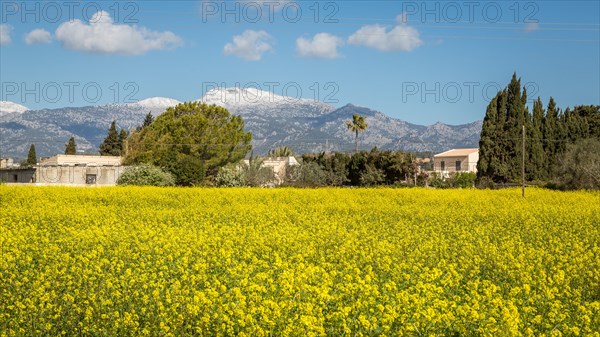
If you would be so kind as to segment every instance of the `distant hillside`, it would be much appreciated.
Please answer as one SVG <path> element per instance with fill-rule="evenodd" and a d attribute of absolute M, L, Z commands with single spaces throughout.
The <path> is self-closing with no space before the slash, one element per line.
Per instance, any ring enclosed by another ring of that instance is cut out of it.
<path fill-rule="evenodd" d="M 233 113 L 243 115 L 247 130 L 253 132 L 253 145 L 256 154 L 265 154 L 269 149 L 286 144 L 296 152 L 349 151 L 354 148 L 354 139 L 343 123 L 350 119 L 353 113 L 364 115 L 369 126 L 360 136 L 360 147 L 365 150 L 376 146 L 382 149 L 440 152 L 451 148 L 466 147 L 477 147 L 482 124 L 480 120 L 469 124 L 453 126 L 440 123 L 428 126 L 415 125 L 388 116 L 381 112 L 349 104 L 338 109 L 330 105 L 307 99 L 295 99 L 249 89 L 224 89 L 209 91 L 200 101 L 223 106 Z M 23 111 L 19 109 L 0 115 L 0 156 L 25 157 L 31 143 L 35 144 L 38 155 L 45 156 L 62 153 L 66 142 L 73 135 L 80 151 L 95 154 L 112 120 L 116 120 L 119 128 L 133 129 L 140 125 L 148 111 L 156 116 L 165 111 L 167 107 L 179 104 L 176 100 L 165 98 L 151 98 L 138 103 Z M 6 107 L 11 102 L 5 102 Z"/>

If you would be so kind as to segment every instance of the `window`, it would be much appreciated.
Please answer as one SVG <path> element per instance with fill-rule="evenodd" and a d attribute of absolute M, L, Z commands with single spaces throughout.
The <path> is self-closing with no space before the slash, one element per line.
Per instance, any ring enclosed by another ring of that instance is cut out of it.
<path fill-rule="evenodd" d="M 441 161 L 440 165 L 441 169 L 441 171 L 445 171 L 445 161 Z"/>
<path fill-rule="evenodd" d="M 86 184 L 96 184 L 96 174 L 86 174 Z"/>
<path fill-rule="evenodd" d="M 17 174 L 13 174 L 13 180 L 14 182 L 18 182 L 18 175 Z"/>
<path fill-rule="evenodd" d="M 461 161 L 459 160 L 458 159 L 455 163 L 456 171 L 461 171 Z"/>

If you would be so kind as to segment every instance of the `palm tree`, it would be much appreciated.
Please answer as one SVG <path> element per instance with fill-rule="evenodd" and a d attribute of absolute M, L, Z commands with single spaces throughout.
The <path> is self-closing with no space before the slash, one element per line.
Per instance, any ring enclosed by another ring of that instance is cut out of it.
<path fill-rule="evenodd" d="M 359 132 L 361 132 L 365 130 L 368 126 L 365 121 L 365 116 L 360 116 L 359 114 L 355 113 L 354 113 L 351 121 L 346 121 L 345 125 L 346 125 L 347 129 L 352 132 L 355 133 L 355 151 L 357 154 L 358 150 L 358 138 Z"/>
<path fill-rule="evenodd" d="M 285 146 L 281 146 L 270 150 L 268 154 L 269 157 L 289 157 L 293 155 L 293 152 L 289 147 Z"/>

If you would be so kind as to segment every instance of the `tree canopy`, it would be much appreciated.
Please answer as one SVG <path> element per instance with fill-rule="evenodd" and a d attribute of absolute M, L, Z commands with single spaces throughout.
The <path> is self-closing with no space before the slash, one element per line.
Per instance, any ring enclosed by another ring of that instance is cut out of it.
<path fill-rule="evenodd" d="M 169 108 L 152 122 L 141 129 L 132 133 L 128 140 L 127 154 L 125 160 L 126 164 L 139 164 L 144 163 L 151 164 L 164 168 L 173 174 L 178 185 L 188 186 L 201 184 L 206 177 L 212 177 L 216 175 L 219 168 L 229 163 L 236 163 L 243 159 L 251 149 L 250 143 L 252 139 L 251 132 L 244 132 L 244 124 L 241 116 L 233 116 L 223 107 L 196 102 L 188 102 Z"/>

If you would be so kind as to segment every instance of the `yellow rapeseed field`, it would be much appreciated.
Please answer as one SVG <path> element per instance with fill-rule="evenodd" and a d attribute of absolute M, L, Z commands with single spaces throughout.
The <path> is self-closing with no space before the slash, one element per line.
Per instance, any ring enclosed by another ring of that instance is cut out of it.
<path fill-rule="evenodd" d="M 95 189 L 0 186 L 0 336 L 559 336 L 600 336 L 600 193 L 530 190 L 523 201 L 518 190 L 334 189 L 175 189 L 123 187 Z"/>

